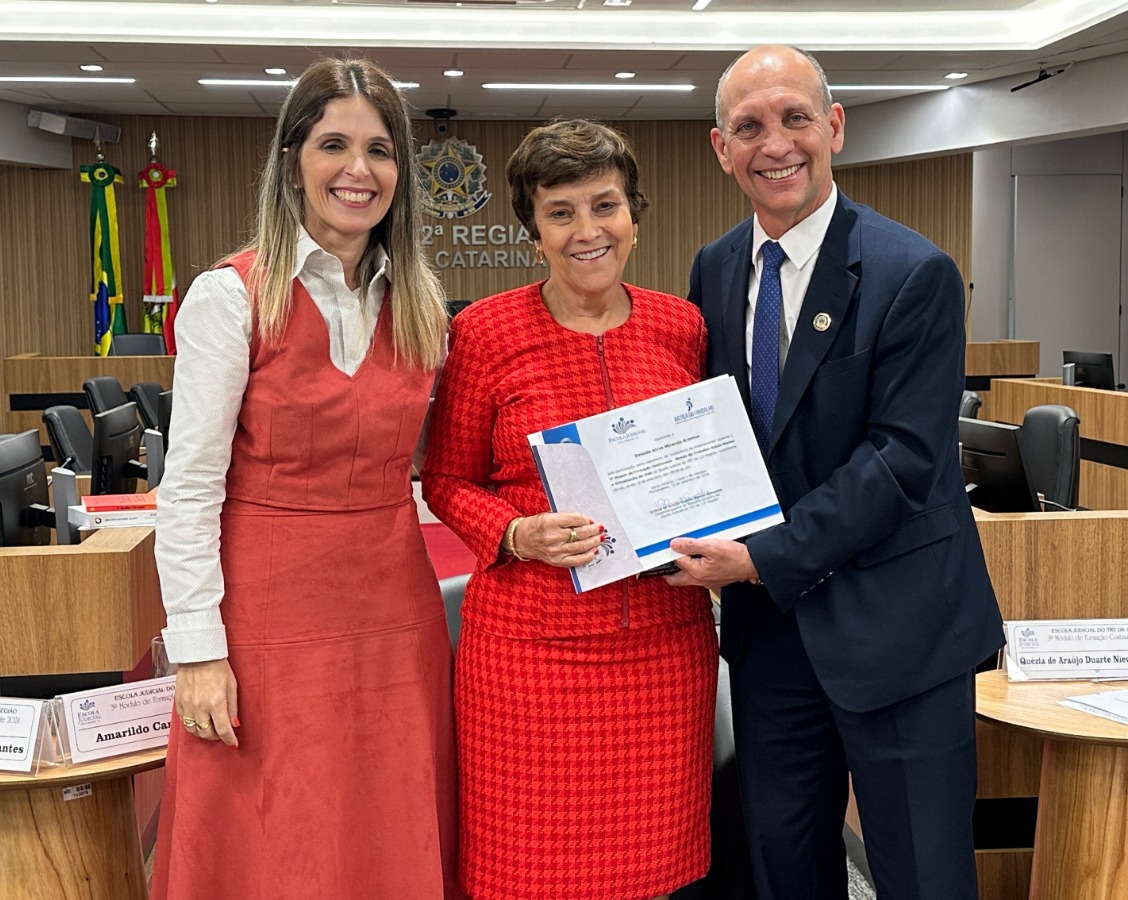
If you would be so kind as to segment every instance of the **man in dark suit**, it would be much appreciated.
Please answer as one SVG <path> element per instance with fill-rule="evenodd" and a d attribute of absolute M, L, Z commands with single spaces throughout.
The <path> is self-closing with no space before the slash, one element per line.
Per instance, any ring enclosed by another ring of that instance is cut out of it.
<path fill-rule="evenodd" d="M 733 374 L 741 388 L 787 521 L 739 541 L 677 539 L 681 571 L 669 580 L 721 590 L 721 652 L 730 664 L 735 735 L 746 823 L 760 900 L 839 900 L 847 895 L 842 827 L 851 775 L 870 867 L 880 900 L 966 900 L 977 896 L 971 829 L 976 780 L 973 671 L 1002 644 L 1001 622 L 958 464 L 957 418 L 964 377 L 963 285 L 954 262 L 925 238 L 840 194 L 832 179 L 831 158 L 844 144 L 844 110 L 833 102 L 822 70 L 809 54 L 787 47 L 759 47 L 742 56 L 721 78 L 712 142 L 722 167 L 751 199 L 754 216 L 699 252 L 692 268 L 690 297 L 704 312 L 709 332 L 709 375 Z"/>

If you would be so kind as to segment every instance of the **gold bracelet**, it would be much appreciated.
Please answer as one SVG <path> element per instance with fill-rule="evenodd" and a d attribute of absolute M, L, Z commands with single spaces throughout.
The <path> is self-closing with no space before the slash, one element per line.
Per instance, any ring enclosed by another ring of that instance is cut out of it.
<path fill-rule="evenodd" d="M 527 561 L 527 559 L 521 556 L 518 552 L 515 545 L 515 533 L 518 526 L 524 517 L 519 516 L 513 519 L 509 524 L 506 529 L 501 545 L 502 552 L 515 558 L 520 561 Z"/>

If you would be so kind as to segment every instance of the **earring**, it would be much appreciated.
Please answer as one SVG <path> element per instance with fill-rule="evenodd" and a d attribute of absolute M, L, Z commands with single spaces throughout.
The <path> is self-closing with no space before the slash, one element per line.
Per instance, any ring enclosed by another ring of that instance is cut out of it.
<path fill-rule="evenodd" d="M 632 250 L 638 249 L 639 244 L 637 231 L 634 235 L 632 243 Z"/>
<path fill-rule="evenodd" d="M 545 264 L 545 259 L 542 248 L 539 243 L 534 243 L 535 253 L 535 261 L 538 266 Z"/>

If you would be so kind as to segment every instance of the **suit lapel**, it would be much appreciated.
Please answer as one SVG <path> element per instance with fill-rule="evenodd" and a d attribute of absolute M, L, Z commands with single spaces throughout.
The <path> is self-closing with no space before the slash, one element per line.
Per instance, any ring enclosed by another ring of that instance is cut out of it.
<path fill-rule="evenodd" d="M 856 209 L 840 192 L 836 208 L 820 250 L 814 271 L 803 301 L 782 374 L 773 421 L 771 445 L 775 444 L 794 412 L 811 379 L 836 337 L 854 296 L 858 278 L 853 268 L 860 260 Z M 815 319 L 820 313 L 829 316 L 830 326 L 821 332 L 815 326 Z"/>
<path fill-rule="evenodd" d="M 735 377 L 745 407 L 750 408 L 749 384 L 746 363 L 746 322 L 748 302 L 748 287 L 751 265 L 752 219 L 748 219 L 743 230 L 733 238 L 729 254 L 722 264 L 723 317 L 724 331 L 722 338 L 725 357 L 725 370 Z"/>

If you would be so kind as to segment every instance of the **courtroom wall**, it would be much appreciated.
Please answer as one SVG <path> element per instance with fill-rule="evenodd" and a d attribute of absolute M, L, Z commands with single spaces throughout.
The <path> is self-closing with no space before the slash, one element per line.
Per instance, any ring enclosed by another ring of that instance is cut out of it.
<path fill-rule="evenodd" d="M 135 177 L 148 160 L 148 135 L 155 130 L 161 142 L 161 162 L 178 173 L 178 185 L 167 192 L 172 250 L 181 296 L 198 272 L 246 239 L 253 216 L 253 188 L 273 127 L 269 119 L 211 117 L 122 117 L 107 117 L 122 128 L 121 142 L 106 146 L 107 162 L 123 171 L 124 183 L 116 190 L 122 237 L 122 276 L 131 331 L 140 329 L 144 198 Z M 0 166 L 0 273 L 0 355 L 32 351 L 52 355 L 84 355 L 92 348 L 88 238 L 89 186 L 79 180 L 78 165 L 93 163 L 93 145 L 75 141 L 73 171 Z M 683 295 L 694 250 L 750 214 L 746 199 L 721 171 L 708 141 L 709 122 L 616 122 L 633 143 L 640 160 L 643 188 L 653 203 L 639 227 L 639 249 L 628 264 L 627 280 Z M 440 272 L 450 298 L 470 300 L 534 280 L 543 272 L 523 264 L 532 247 L 512 242 L 518 227 L 507 200 L 503 168 L 510 153 L 533 122 L 465 122 L 453 121 L 450 134 L 475 146 L 486 165 L 486 188 L 493 196 L 479 211 L 459 220 L 430 219 L 432 251 L 442 264 Z M 853 197 L 922 231 L 955 257 L 965 274 L 970 271 L 971 154 L 959 154 L 909 162 L 842 169 L 835 174 L 840 186 Z M 421 145 L 436 137 L 432 122 L 416 123 Z M 463 226 L 462 240 L 485 242 L 455 244 L 455 225 Z M 474 261 L 464 253 L 460 266 L 453 253 L 474 249 Z M 490 265 L 481 265 L 481 252 L 488 251 Z"/>

